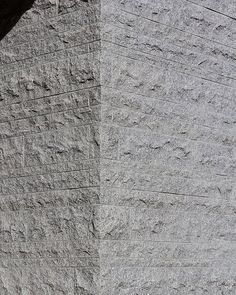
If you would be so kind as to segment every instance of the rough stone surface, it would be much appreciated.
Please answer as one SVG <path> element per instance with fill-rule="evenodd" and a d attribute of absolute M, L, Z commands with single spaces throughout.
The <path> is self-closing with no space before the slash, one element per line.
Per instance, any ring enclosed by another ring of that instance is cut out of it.
<path fill-rule="evenodd" d="M 36 0 L 32 8 L 25 13 L 11 31 L 1 40 L 0 47 L 0 283 L 0 295 L 232 295 L 236 294 L 236 82 L 236 1 L 209 0 Z M 1 15 L 10 16 L 7 9 Z"/>
<path fill-rule="evenodd" d="M 98 294 L 100 270 L 99 249 L 98 215 L 100 199 L 99 129 L 101 116 L 100 57 L 100 4 L 95 1 L 41 1 L 35 1 L 33 8 L 26 12 L 14 28 L 2 39 L 0 47 L 0 226 L 0 295 L 79 295 Z"/>

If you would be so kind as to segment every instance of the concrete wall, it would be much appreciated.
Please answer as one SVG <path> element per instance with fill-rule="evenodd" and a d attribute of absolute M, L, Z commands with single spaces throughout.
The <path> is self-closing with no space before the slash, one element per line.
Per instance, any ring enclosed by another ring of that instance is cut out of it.
<path fill-rule="evenodd" d="M 14 29 L 1 41 L 0 50 L 0 282 L 0 295 L 182 295 L 236 295 L 236 225 L 235 172 L 236 101 L 235 97 L 236 41 L 236 5 L 232 2 L 204 0 L 198 2 L 183 0 L 82 0 L 38 0 L 32 9 L 26 13 Z"/>

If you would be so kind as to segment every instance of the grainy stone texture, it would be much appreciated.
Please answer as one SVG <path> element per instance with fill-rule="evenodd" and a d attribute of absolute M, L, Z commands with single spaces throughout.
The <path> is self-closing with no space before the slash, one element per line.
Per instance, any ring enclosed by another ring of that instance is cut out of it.
<path fill-rule="evenodd" d="M 101 110 L 100 63 L 100 31 L 99 27 L 100 5 L 98 1 L 65 1 L 41 0 L 35 2 L 34 7 L 24 15 L 11 32 L 1 41 L 0 50 L 0 228 L 0 295 L 79 295 L 98 294 L 100 268 L 99 259 L 99 234 L 96 226 L 100 199 L 99 162 L 99 130 Z"/>
<path fill-rule="evenodd" d="M 220 0 L 216 1 L 156 0 L 103 0 L 101 7 L 101 28 L 102 52 L 101 77 L 102 81 L 101 134 L 101 172 L 100 243 L 101 295 L 236 295 L 236 122 L 236 20 L 236 2 Z"/>
<path fill-rule="evenodd" d="M 0 43 L 0 285 L 0 295 L 236 295 L 236 79 L 236 1 L 190 0 L 38 0 Z"/>

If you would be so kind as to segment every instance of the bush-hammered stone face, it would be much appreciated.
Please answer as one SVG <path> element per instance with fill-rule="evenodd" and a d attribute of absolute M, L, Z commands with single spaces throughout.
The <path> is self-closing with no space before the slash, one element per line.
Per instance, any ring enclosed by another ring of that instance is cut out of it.
<path fill-rule="evenodd" d="M 8 0 L 0 2 L 0 273 L 0 295 L 236 295 L 236 105 L 236 22 L 236 1 L 211 0 Z"/>

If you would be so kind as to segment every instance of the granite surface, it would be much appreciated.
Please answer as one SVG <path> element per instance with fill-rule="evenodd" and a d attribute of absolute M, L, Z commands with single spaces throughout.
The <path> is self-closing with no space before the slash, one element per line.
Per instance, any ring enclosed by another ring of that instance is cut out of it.
<path fill-rule="evenodd" d="M 86 0 L 36 0 L 32 8 L 26 12 L 0 43 L 0 288 L 0 295 L 236 295 L 236 71 L 236 2 L 220 0 Z"/>

